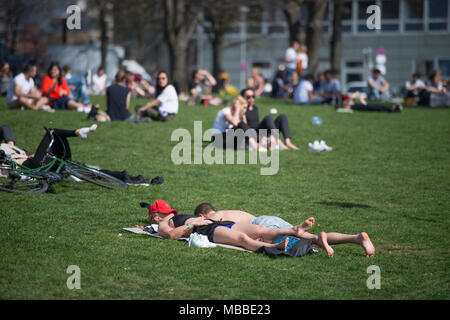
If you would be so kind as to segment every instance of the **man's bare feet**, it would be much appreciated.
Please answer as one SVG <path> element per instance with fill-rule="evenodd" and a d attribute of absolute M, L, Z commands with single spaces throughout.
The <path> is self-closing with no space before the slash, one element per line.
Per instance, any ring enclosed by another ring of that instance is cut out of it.
<path fill-rule="evenodd" d="M 295 236 L 300 237 L 304 234 L 304 232 L 312 228 L 314 224 L 315 220 L 313 217 L 311 217 L 307 219 L 301 224 L 293 227 L 295 231 Z"/>
<path fill-rule="evenodd" d="M 324 232 L 320 232 L 318 236 L 318 245 L 326 251 L 329 257 L 333 257 L 334 253 L 334 251 L 328 243 L 327 238 L 327 234 Z"/>
<path fill-rule="evenodd" d="M 366 232 L 361 232 L 358 236 L 358 240 L 361 246 L 362 246 L 366 253 L 366 257 L 369 258 L 374 256 L 375 252 L 375 248 L 368 235 Z"/>

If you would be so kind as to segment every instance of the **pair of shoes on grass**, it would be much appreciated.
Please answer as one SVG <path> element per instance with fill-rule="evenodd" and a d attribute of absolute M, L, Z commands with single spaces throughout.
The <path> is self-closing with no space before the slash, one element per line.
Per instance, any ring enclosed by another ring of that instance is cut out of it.
<path fill-rule="evenodd" d="M 321 140 L 320 142 L 317 140 L 316 140 L 312 143 L 308 143 L 308 151 L 313 151 L 317 152 L 326 151 L 330 151 L 334 149 L 326 144 L 324 140 Z"/>

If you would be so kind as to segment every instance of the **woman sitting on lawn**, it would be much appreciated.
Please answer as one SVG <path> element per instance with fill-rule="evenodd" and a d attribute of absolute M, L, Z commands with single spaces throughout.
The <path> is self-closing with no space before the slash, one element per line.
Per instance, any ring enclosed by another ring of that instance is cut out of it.
<path fill-rule="evenodd" d="M 231 107 L 226 107 L 220 110 L 217 114 L 214 121 L 212 131 L 212 142 L 219 141 L 223 141 L 223 147 L 226 148 L 227 146 L 227 141 L 233 141 L 233 148 L 235 144 L 235 139 L 234 132 L 228 130 L 233 129 L 238 129 L 241 122 L 245 121 L 245 113 L 247 109 L 247 102 L 242 96 L 238 96 L 232 103 Z M 258 148 L 258 143 L 255 137 L 250 136 L 248 139 L 248 142 L 251 148 L 255 150 L 264 151 L 263 148 Z M 221 145 L 217 145 L 218 148 L 222 147 Z"/>
<path fill-rule="evenodd" d="M 92 105 L 86 106 L 74 100 L 69 98 L 70 92 L 66 79 L 62 75 L 61 69 L 58 63 L 52 62 L 48 70 L 48 75 L 44 77 L 42 85 L 42 94 L 47 97 L 48 97 L 50 105 L 53 109 L 75 109 L 79 112 L 89 113 L 91 109 Z"/>
<path fill-rule="evenodd" d="M 299 225 L 288 228 L 270 229 L 260 225 L 228 221 L 216 221 L 190 215 L 178 214 L 177 210 L 170 208 L 169 204 L 163 200 L 157 200 L 150 206 L 149 213 L 149 222 L 158 224 L 158 234 L 164 238 L 175 239 L 182 237 L 189 237 L 192 232 L 207 236 L 210 242 L 239 246 L 251 251 L 255 251 L 262 247 L 270 247 L 285 251 L 288 240 L 287 238 L 283 241 L 279 243 L 271 243 L 273 239 L 285 235 L 300 237 L 309 229 L 314 225 L 314 218 L 309 218 Z M 266 242 L 258 241 L 262 237 Z"/>
<path fill-rule="evenodd" d="M 179 106 L 178 96 L 177 92 L 175 88 L 172 84 L 169 84 L 168 74 L 165 72 L 159 72 L 157 75 L 156 99 L 144 106 L 136 109 L 138 115 L 145 117 L 150 117 L 152 120 L 167 121 L 173 120 L 178 112 Z"/>

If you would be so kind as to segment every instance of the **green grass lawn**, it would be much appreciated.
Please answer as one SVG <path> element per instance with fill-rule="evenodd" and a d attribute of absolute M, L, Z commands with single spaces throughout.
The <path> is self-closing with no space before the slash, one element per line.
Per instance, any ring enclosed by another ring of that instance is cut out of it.
<path fill-rule="evenodd" d="M 279 172 L 272 176 L 260 176 L 261 165 L 174 165 L 171 160 L 172 148 L 179 142 L 171 140 L 171 133 L 179 127 L 193 131 L 195 120 L 203 120 L 203 130 L 210 128 L 219 107 L 187 106 L 181 103 L 179 115 L 170 123 L 100 123 L 98 129 L 85 140 L 71 138 L 73 159 L 113 170 L 125 170 L 134 175 L 141 174 L 149 178 L 159 175 L 165 179 L 161 186 L 140 187 L 134 186 L 122 191 L 111 191 L 91 184 L 68 181 L 54 185 L 48 193 L 37 195 L 0 194 L 0 299 L 405 299 L 450 299 L 449 276 L 450 109 L 409 108 L 398 114 L 360 112 L 337 114 L 332 107 L 298 106 L 286 101 L 266 98 L 257 101 L 261 119 L 273 106 L 289 117 L 293 140 L 301 150 L 280 152 Z M 313 215 L 317 220 L 312 232 L 331 231 L 346 233 L 368 232 L 376 247 L 375 258 L 366 259 L 361 248 L 355 245 L 335 246 L 335 257 L 330 260 L 324 251 L 306 257 L 270 259 L 264 255 L 220 248 L 205 249 L 189 248 L 185 242 L 155 239 L 122 231 L 123 227 L 146 224 L 147 212 L 138 206 L 141 201 L 151 202 L 162 198 L 182 213 L 191 213 L 199 202 L 210 202 L 218 209 L 240 209 L 259 215 L 278 215 L 293 224 Z M 83 114 L 71 111 L 59 111 L 55 113 L 7 110 L 4 98 L 0 102 L 0 124 L 8 123 L 13 127 L 17 146 L 34 151 L 44 132 L 42 126 L 73 129 L 93 124 Z M 78 265 L 81 271 L 81 290 L 69 290 L 66 285 L 69 265 Z M 381 271 L 381 289 L 369 290 L 365 284 L 368 278 L 367 267 L 377 265 Z M 335 149 L 330 152 L 313 153 L 307 151 L 307 144 L 314 140 L 324 140 Z M 311 119 L 314 115 L 323 118 L 323 126 L 312 126 Z M 104 97 L 95 97 L 94 101 L 104 104 Z M 142 104 L 144 100 L 133 100 L 131 105 Z"/>

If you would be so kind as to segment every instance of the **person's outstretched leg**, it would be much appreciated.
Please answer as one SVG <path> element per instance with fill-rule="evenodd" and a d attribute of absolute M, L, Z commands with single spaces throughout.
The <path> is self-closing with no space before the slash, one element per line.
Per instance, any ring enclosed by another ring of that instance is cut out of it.
<path fill-rule="evenodd" d="M 375 248 L 368 235 L 365 231 L 359 234 L 351 235 L 334 232 L 330 232 L 325 234 L 326 236 L 315 235 L 305 232 L 303 236 L 304 238 L 311 239 L 313 243 L 318 245 L 327 251 L 330 256 L 330 249 L 329 245 L 333 245 L 351 243 L 360 245 L 365 251 L 367 257 L 373 257 L 375 253 Z"/>
<path fill-rule="evenodd" d="M 263 246 L 277 248 L 281 250 L 285 251 L 288 240 L 287 238 L 283 241 L 279 243 L 275 244 L 269 243 L 264 242 L 253 239 L 244 233 L 236 230 L 230 229 L 226 227 L 218 227 L 214 230 L 213 239 L 215 243 L 218 243 L 232 245 L 242 247 L 246 249 L 251 251 L 255 251 Z"/>
<path fill-rule="evenodd" d="M 4 141 L 8 144 L 13 145 L 15 144 L 14 136 L 13 135 L 12 128 L 8 125 L 3 125 L 1 126 L 0 127 L 0 142 Z"/>
<path fill-rule="evenodd" d="M 280 236 L 285 236 L 285 235 L 298 237 L 302 237 L 305 232 L 306 231 L 313 227 L 315 221 L 313 217 L 312 217 L 305 220 L 302 224 L 288 228 L 268 228 L 262 225 L 251 224 L 245 223 L 237 223 L 232 226 L 232 229 L 244 233 L 253 239 L 257 239 L 262 238 L 266 241 L 271 241 Z"/>
<path fill-rule="evenodd" d="M 274 123 L 275 123 L 276 128 L 280 130 L 284 137 L 286 146 L 291 149 L 298 150 L 299 148 L 292 143 L 291 138 L 289 123 L 286 115 L 282 114 L 276 118 Z"/>

